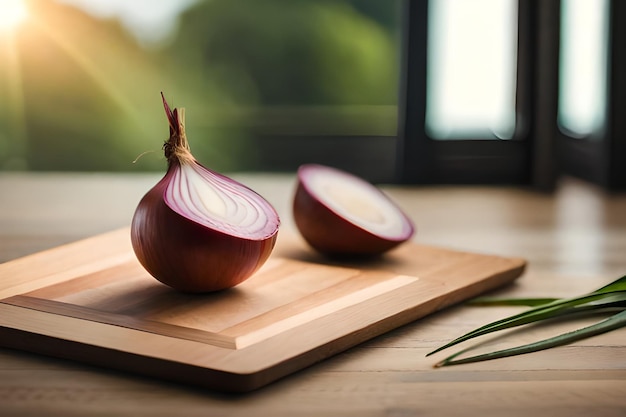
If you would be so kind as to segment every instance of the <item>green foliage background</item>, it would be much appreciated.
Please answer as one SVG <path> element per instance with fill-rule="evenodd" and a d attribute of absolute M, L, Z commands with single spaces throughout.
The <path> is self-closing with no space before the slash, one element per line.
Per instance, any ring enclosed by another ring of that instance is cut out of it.
<path fill-rule="evenodd" d="M 182 16 L 178 30 L 173 38 L 158 47 L 144 48 L 114 20 L 98 20 L 74 8 L 48 0 L 30 2 L 32 18 L 13 35 L 0 38 L 0 170 L 120 171 L 163 170 L 164 162 L 160 148 L 168 133 L 159 95 L 162 90 L 172 106 L 186 108 L 188 133 L 194 156 L 220 170 L 245 170 L 247 161 L 255 157 L 247 150 L 255 135 L 255 121 L 259 112 L 250 109 L 279 109 L 312 106 L 370 106 L 395 105 L 398 67 L 397 46 L 397 4 L 375 0 L 218 0 L 200 1 Z M 155 151 L 144 156 L 134 165 L 133 160 L 144 151 Z"/>

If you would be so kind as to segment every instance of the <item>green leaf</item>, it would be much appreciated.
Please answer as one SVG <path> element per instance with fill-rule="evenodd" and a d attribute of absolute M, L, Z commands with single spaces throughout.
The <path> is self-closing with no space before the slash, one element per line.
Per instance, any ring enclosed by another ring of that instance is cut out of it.
<path fill-rule="evenodd" d="M 539 306 L 559 300 L 558 298 L 507 298 L 485 297 L 478 297 L 469 301 L 468 304 L 472 305 L 487 306 L 514 306 L 518 305 L 523 306 Z M 626 291 L 626 276 L 623 276 L 615 281 L 594 291 L 590 294 L 604 293 L 618 291 Z"/>
<path fill-rule="evenodd" d="M 626 326 L 626 309 L 609 318 L 590 326 L 536 342 L 516 347 L 460 359 L 454 360 L 454 359 L 473 348 L 468 348 L 448 357 L 434 366 L 438 367 L 470 363 L 500 358 L 529 353 L 567 344 L 586 338 L 605 333 Z"/>
<path fill-rule="evenodd" d="M 500 330 L 519 326 L 553 318 L 579 314 L 615 311 L 619 312 L 610 318 L 591 326 L 530 344 L 457 360 L 453 359 L 473 348 L 465 349 L 439 362 L 436 366 L 442 366 L 481 361 L 532 352 L 557 346 L 610 331 L 626 325 L 626 275 L 590 293 L 578 297 L 563 299 L 539 298 L 479 298 L 473 301 L 477 305 L 526 305 L 534 307 L 521 313 L 487 324 L 468 333 L 431 352 L 427 356 L 473 338 Z"/>
<path fill-rule="evenodd" d="M 587 304 L 596 306 L 600 306 L 607 303 L 626 301 L 626 291 L 618 291 L 616 292 L 594 292 L 590 294 L 574 298 L 566 299 L 560 299 L 547 304 L 543 304 L 521 313 L 493 322 L 472 331 L 427 354 L 428 356 L 470 339 L 496 331 L 519 326 L 575 312 L 574 307 L 585 305 Z"/>

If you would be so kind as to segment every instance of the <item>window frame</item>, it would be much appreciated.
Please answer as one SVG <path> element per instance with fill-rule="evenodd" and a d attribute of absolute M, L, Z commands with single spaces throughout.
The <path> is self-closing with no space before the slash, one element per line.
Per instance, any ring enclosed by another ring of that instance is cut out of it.
<path fill-rule="evenodd" d="M 559 1 L 519 0 L 518 5 L 518 48 L 516 94 L 516 129 L 512 139 L 504 140 L 481 137 L 458 140 L 451 139 L 437 140 L 428 136 L 425 127 L 425 120 L 427 100 L 427 71 L 429 8 L 429 0 L 405 0 L 403 14 L 403 45 L 401 83 L 398 126 L 397 178 L 400 183 L 421 184 L 449 183 L 462 184 L 522 184 L 548 190 L 554 187 L 556 179 L 554 158 L 555 152 L 555 127 L 552 121 L 556 120 L 558 84 L 558 45 Z"/>
<path fill-rule="evenodd" d="M 571 137 L 559 130 L 558 123 L 561 0 L 518 0 L 518 48 L 516 94 L 516 127 L 514 139 L 475 138 L 458 140 L 430 138 L 426 133 L 428 0 L 403 0 L 400 12 L 402 27 L 397 135 L 373 135 L 311 134 L 297 135 L 273 131 L 260 135 L 254 143 L 258 150 L 256 159 L 250 166 L 252 170 L 293 171 L 301 164 L 311 162 L 331 165 L 354 173 L 374 183 L 423 184 L 465 184 L 529 186 L 537 190 L 549 192 L 554 190 L 561 175 L 574 176 L 612 190 L 626 189 L 626 118 L 619 114 L 619 109 L 626 109 L 626 49 L 618 47 L 626 41 L 626 26 L 618 23 L 626 20 L 626 2 L 610 0 L 608 85 L 607 90 L 607 128 L 600 139 L 588 140 Z"/>
<path fill-rule="evenodd" d="M 626 189 L 626 117 L 619 112 L 626 108 L 626 50 L 621 46 L 626 40 L 626 27 L 623 23 L 626 16 L 626 3 L 614 0 L 609 0 L 608 47 L 606 103 L 606 128 L 597 135 L 575 138 L 560 130 L 558 136 L 563 173 L 591 182 L 609 190 L 621 190 Z"/>

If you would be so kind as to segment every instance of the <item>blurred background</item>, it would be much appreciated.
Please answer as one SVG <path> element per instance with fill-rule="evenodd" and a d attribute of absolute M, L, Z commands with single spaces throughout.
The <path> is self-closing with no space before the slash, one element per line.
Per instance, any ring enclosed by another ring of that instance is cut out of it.
<path fill-rule="evenodd" d="M 186 107 L 187 129 L 195 157 L 218 170 L 244 170 L 255 164 L 256 135 L 262 130 L 332 130 L 332 119 L 342 133 L 361 132 L 369 128 L 358 124 L 364 114 L 374 130 L 395 134 L 398 69 L 398 3 L 374 0 L 262 0 L 258 1 L 234 0 L 4 0 L 0 1 L 0 131 L 0 170 L 128 171 L 153 170 L 165 167 L 160 147 L 169 133 L 159 94 L 163 92 L 172 106 Z M 133 164 L 133 160 L 145 151 L 154 151 Z"/>
<path fill-rule="evenodd" d="M 0 0 L 0 170 L 63 171 L 149 171 L 165 169 L 161 146 L 169 133 L 159 94 L 163 92 L 172 107 L 186 107 L 189 142 L 197 160 L 220 171 L 285 170 L 307 161 L 312 150 L 323 147 L 327 164 L 361 156 L 361 165 L 370 170 L 376 165 L 384 179 L 392 177 L 395 163 L 401 66 L 403 10 L 401 0 Z M 513 139 L 516 131 L 516 91 L 518 2 L 513 0 L 435 0 L 429 2 L 428 55 L 428 90 L 425 129 L 432 139 Z M 605 122 L 608 1 L 564 0 L 562 1 L 559 127 L 573 136 L 589 137 L 603 129 Z M 342 146 L 343 137 L 359 138 Z"/>

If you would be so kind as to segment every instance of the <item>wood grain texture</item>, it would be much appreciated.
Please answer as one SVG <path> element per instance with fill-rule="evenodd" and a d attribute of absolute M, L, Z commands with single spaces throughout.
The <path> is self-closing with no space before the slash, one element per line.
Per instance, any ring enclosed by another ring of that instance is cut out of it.
<path fill-rule="evenodd" d="M 365 340 L 486 290 L 511 282 L 522 274 L 525 264 L 523 260 L 470 253 L 410 244 L 377 261 L 350 267 L 286 257 L 275 256 L 247 281 L 229 290 L 204 295 L 180 293 L 157 282 L 130 256 L 129 229 L 124 229 L 69 245 L 0 265 L 0 282 L 6 282 L 4 292 L 12 295 L 0 301 L 0 325 L 1 345 L 138 372 L 178 381 L 187 379 L 191 368 L 197 376 L 194 381 L 201 386 L 226 391 L 244 391 L 256 388 Z M 14 294 L 28 284 L 31 291 Z M 44 262 L 54 258 L 56 269 Z M 96 263 L 88 258 L 100 254 Z"/>
<path fill-rule="evenodd" d="M 447 416 L 525 415 L 574 416 L 624 416 L 626 408 L 626 346 L 623 329 L 554 349 L 515 357 L 436 370 L 431 366 L 446 355 L 448 351 L 426 358 L 425 353 L 476 327 L 519 311 L 519 307 L 476 307 L 456 305 L 386 333 L 247 395 L 227 395 L 94 367 L 10 349 L 0 349 L 0 416 L 173 416 L 240 415 L 399 417 L 424 415 Z M 512 187 L 383 187 L 415 220 L 419 230 L 414 240 L 417 244 L 528 259 L 527 270 L 521 278 L 491 294 L 506 296 L 574 296 L 599 287 L 626 273 L 626 194 L 609 194 L 579 181 L 565 179 L 554 194 L 543 194 Z M 125 174 L 1 173 L 0 184 L 0 261 L 7 261 L 127 225 L 142 194 L 160 178 L 160 174 L 129 175 Z M 308 262 L 323 261 L 310 252 L 298 238 L 287 239 L 293 228 L 289 213 L 294 176 L 253 173 L 235 176 L 262 194 L 278 208 L 283 224 L 276 255 L 294 257 Z M 586 320 L 563 321 L 480 341 L 496 347 L 517 345 L 590 323 Z M 28 285 L 15 291 L 19 294 L 35 289 Z"/>

